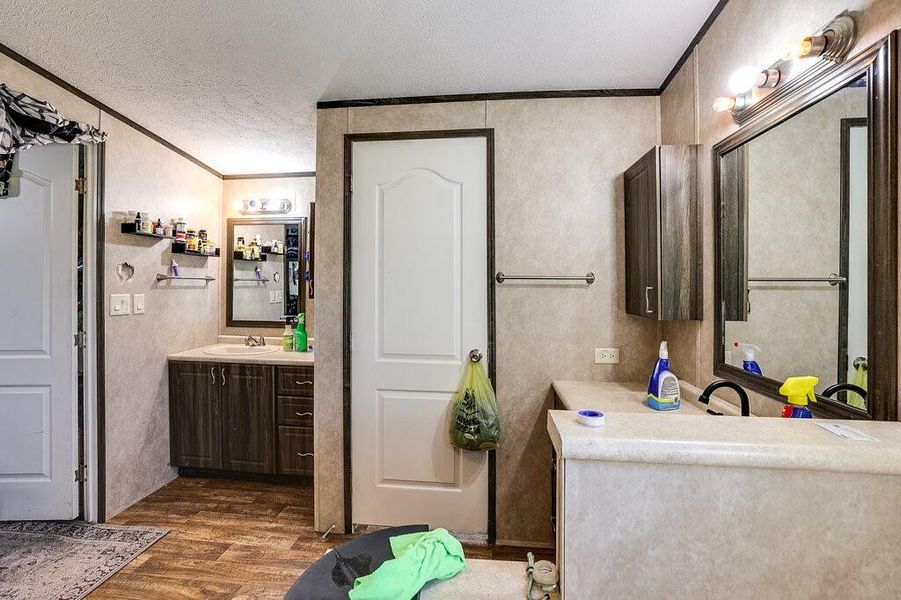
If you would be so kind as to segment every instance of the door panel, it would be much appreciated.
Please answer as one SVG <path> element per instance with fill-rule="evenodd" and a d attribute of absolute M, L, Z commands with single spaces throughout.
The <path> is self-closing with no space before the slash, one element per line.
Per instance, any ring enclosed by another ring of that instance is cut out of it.
<path fill-rule="evenodd" d="M 220 365 L 205 363 L 170 362 L 169 366 L 170 380 L 170 429 L 173 466 L 204 468 L 222 468 L 222 422 Z"/>
<path fill-rule="evenodd" d="M 0 263 L 0 281 L 4 282 L 4 292 L 0 293 L 0 402 L 0 519 L 72 519 L 78 512 L 77 489 L 74 472 L 77 466 L 76 379 L 76 353 L 74 345 L 76 296 L 75 280 L 77 209 L 74 182 L 77 175 L 75 146 L 55 144 L 22 151 L 18 157 L 10 198 L 0 198 L 0 236 L 5 248 L 21 250 L 3 253 Z"/>
<path fill-rule="evenodd" d="M 223 468 L 227 470 L 260 473 L 275 473 L 275 411 L 273 366 L 227 364 L 222 366 L 225 379 L 223 390 L 224 436 Z"/>
<path fill-rule="evenodd" d="M 487 142 L 485 138 L 448 138 L 416 140 L 363 141 L 353 143 L 351 290 L 352 341 L 351 422 L 352 429 L 353 521 L 384 526 L 420 522 L 455 530 L 487 532 L 487 454 L 459 450 L 449 444 L 448 422 L 452 396 L 460 381 L 469 349 L 488 350 L 487 195 Z"/>

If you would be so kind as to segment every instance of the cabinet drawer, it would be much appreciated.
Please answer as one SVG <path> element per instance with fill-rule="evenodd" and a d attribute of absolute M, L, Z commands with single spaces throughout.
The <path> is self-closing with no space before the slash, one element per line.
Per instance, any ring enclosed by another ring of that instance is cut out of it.
<path fill-rule="evenodd" d="M 309 427 L 279 426 L 279 473 L 295 475 L 313 475 L 313 429 Z"/>
<path fill-rule="evenodd" d="M 280 395 L 300 396 L 309 397 L 313 396 L 313 367 L 278 367 L 277 371 L 278 391 Z"/>
<path fill-rule="evenodd" d="M 279 396 L 277 402 L 277 417 L 279 425 L 287 425 L 307 427 L 313 427 L 313 399 L 305 397 L 291 397 Z"/>

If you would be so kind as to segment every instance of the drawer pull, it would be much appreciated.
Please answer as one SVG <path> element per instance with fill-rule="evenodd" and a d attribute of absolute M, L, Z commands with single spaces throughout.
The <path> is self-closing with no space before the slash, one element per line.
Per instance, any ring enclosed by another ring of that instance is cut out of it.
<path fill-rule="evenodd" d="M 314 456 L 314 453 L 306 453 L 298 452 L 297 455 L 301 457 L 310 457 Z"/>
<path fill-rule="evenodd" d="M 295 415 L 299 417 L 303 417 L 308 416 L 312 417 L 314 413 L 310 412 L 295 412 Z"/>
<path fill-rule="evenodd" d="M 298 385 L 311 385 L 314 383 L 311 381 L 295 381 L 295 384 Z"/>

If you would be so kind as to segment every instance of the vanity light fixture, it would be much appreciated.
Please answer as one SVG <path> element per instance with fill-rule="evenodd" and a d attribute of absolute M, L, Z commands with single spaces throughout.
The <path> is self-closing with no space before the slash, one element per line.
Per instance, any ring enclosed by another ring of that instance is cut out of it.
<path fill-rule="evenodd" d="M 788 63 L 793 60 L 818 57 L 824 60 L 837 63 L 844 60 L 856 40 L 856 24 L 854 18 L 847 13 L 843 13 L 834 18 L 829 24 L 813 35 L 790 41 L 783 47 L 781 59 L 768 68 L 760 71 L 747 67 L 739 69 L 729 78 L 729 89 L 733 95 L 720 97 L 715 100 L 712 107 L 717 112 L 732 112 L 734 116 L 748 108 L 758 99 L 753 93 L 754 88 L 774 88 L 787 78 L 791 70 Z"/>
<path fill-rule="evenodd" d="M 750 67 L 742 67 L 734 72 L 729 81 L 729 89 L 734 94 L 742 94 L 748 92 L 754 88 L 774 88 L 779 82 L 781 78 L 781 71 L 776 68 L 770 68 L 762 70 L 758 70 Z"/>
<path fill-rule="evenodd" d="M 808 58 L 819 57 L 832 62 L 841 62 L 850 50 L 856 38 L 856 25 L 854 20 L 849 14 L 842 14 L 837 17 L 819 33 L 787 42 L 784 46 L 782 52 L 782 59 L 786 61 Z"/>
<path fill-rule="evenodd" d="M 736 111 L 741 110 L 749 104 L 748 96 L 744 94 L 733 96 L 722 96 L 715 99 L 712 106 L 713 110 L 717 112 Z"/>
<path fill-rule="evenodd" d="M 286 214 L 290 212 L 293 206 L 291 200 L 287 199 L 276 200 L 260 199 L 246 199 L 242 201 L 239 211 L 243 214 Z"/>

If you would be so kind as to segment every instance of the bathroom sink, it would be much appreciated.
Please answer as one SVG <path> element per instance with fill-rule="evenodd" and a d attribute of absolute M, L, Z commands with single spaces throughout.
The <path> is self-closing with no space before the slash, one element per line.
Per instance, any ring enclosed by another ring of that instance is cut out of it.
<path fill-rule="evenodd" d="M 274 346 L 248 346 L 233 344 L 225 344 L 211 347 L 203 350 L 205 354 L 221 356 L 250 355 L 265 354 L 278 351 L 279 348 Z"/>

